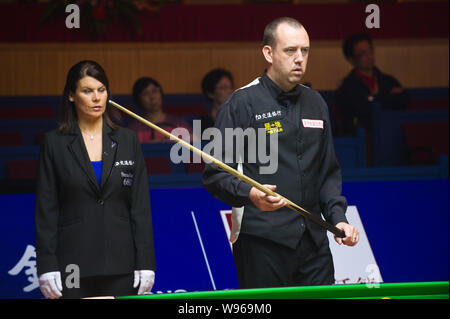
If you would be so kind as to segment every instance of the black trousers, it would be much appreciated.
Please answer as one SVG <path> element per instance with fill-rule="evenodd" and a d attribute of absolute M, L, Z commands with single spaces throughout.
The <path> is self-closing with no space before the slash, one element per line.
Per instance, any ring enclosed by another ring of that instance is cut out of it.
<path fill-rule="evenodd" d="M 233 245 L 233 253 L 240 288 L 257 288 L 314 285 L 327 285 L 334 284 L 334 267 L 331 253 L 327 236 L 321 246 L 317 247 L 313 241 L 308 231 L 306 231 L 295 250 L 266 239 L 241 233 L 236 241 Z"/>
<path fill-rule="evenodd" d="M 111 296 L 119 296 L 136 295 L 139 288 L 133 288 L 134 277 L 134 273 L 128 274 L 105 276 L 85 277 L 80 278 L 79 288 L 68 288 L 66 285 L 66 277 L 62 278 L 62 284 L 63 288 L 62 295 L 62 299 L 78 299 L 88 297 Z"/>

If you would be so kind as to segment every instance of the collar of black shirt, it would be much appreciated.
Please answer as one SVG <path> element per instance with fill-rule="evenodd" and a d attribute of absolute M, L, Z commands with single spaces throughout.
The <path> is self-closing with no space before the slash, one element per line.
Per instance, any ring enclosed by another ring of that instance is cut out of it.
<path fill-rule="evenodd" d="M 300 95 L 301 91 L 300 85 L 296 85 L 294 88 L 287 92 L 283 91 L 280 87 L 267 76 L 267 75 L 265 71 L 261 79 L 266 87 L 268 88 L 270 93 L 273 98 L 280 102 L 289 101 L 293 103 L 295 103 Z"/>

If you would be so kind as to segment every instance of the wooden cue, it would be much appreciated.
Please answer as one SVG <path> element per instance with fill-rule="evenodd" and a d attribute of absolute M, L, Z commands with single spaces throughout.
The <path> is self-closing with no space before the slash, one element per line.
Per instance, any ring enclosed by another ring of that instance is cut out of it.
<path fill-rule="evenodd" d="M 318 217 L 281 195 L 280 195 L 268 188 L 217 159 L 210 155 L 200 150 L 189 143 L 168 132 L 124 107 L 109 99 L 110 104 L 155 130 L 172 139 L 183 146 L 198 154 L 229 173 L 252 186 L 265 193 L 272 196 L 279 196 L 286 201 L 287 205 L 286 206 L 292 210 L 320 225 L 340 238 L 346 237 L 344 231 L 330 224 Z"/>

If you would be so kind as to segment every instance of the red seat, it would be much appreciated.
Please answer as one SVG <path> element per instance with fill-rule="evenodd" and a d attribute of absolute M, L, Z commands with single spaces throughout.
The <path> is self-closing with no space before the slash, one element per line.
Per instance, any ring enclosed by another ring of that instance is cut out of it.
<path fill-rule="evenodd" d="M 202 173 L 205 167 L 205 163 L 203 161 L 200 163 L 186 163 L 185 168 L 186 173 Z"/>
<path fill-rule="evenodd" d="M 334 121 L 334 127 L 335 125 L 334 133 L 336 137 L 344 136 L 343 119 L 342 113 L 340 108 L 335 104 L 337 103 L 330 103 L 330 115 Z"/>
<path fill-rule="evenodd" d="M 408 109 L 448 109 L 449 107 L 449 102 L 448 98 L 445 98 L 441 99 L 419 99 L 411 100 L 409 104 L 408 105 Z"/>
<path fill-rule="evenodd" d="M 36 140 L 37 144 L 41 144 L 42 141 L 44 137 L 45 133 L 45 131 L 39 131 L 36 135 Z"/>
<path fill-rule="evenodd" d="M 402 127 L 407 147 L 410 164 L 420 165 L 421 164 L 436 164 L 440 155 L 448 155 L 449 143 L 449 122 L 418 122 L 416 123 L 404 123 Z"/>
<path fill-rule="evenodd" d="M 3 146 L 12 146 L 23 145 L 23 139 L 22 135 L 18 132 L 0 132 L 0 145 Z"/>
<path fill-rule="evenodd" d="M 38 164 L 37 160 L 17 160 L 6 163 L 6 179 L 35 179 L 37 176 L 37 170 Z"/>
<path fill-rule="evenodd" d="M 2 107 L 0 110 L 0 119 L 15 119 L 36 118 L 55 118 L 55 113 L 53 107 Z"/>
<path fill-rule="evenodd" d="M 170 174 L 171 172 L 171 165 L 169 159 L 170 158 L 162 157 L 146 157 L 145 160 L 148 174 Z"/>

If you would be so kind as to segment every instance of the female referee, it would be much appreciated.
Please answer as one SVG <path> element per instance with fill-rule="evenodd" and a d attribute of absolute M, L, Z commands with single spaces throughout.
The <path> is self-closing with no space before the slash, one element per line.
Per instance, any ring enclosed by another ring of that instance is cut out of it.
<path fill-rule="evenodd" d="M 45 298 L 76 298 L 141 294 L 151 291 L 154 281 L 155 262 L 151 213 L 147 173 L 139 141 L 133 131 L 114 125 L 107 113 L 110 94 L 108 80 L 103 68 L 95 61 L 80 61 L 69 70 L 63 94 L 61 118 L 58 128 L 45 134 L 40 149 L 36 197 L 35 219 L 37 266 L 40 288 Z"/>

